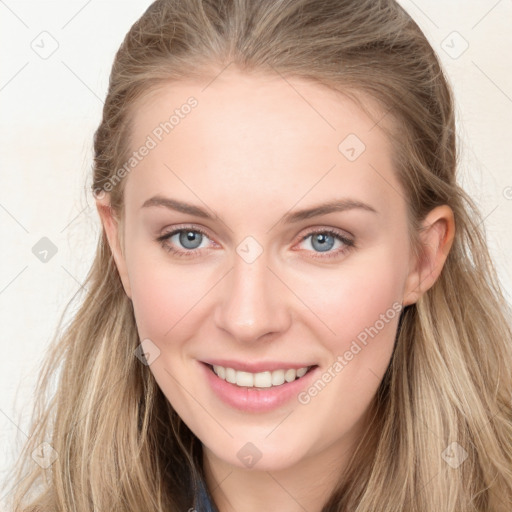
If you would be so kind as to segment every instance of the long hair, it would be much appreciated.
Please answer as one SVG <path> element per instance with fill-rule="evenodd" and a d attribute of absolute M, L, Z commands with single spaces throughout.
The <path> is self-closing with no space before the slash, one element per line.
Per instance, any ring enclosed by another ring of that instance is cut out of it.
<path fill-rule="evenodd" d="M 265 72 L 311 80 L 353 97 L 365 110 L 364 94 L 376 99 L 393 122 L 386 132 L 393 144 L 395 171 L 405 193 L 414 247 L 421 253 L 417 235 L 422 220 L 432 208 L 446 203 L 454 211 L 456 230 L 454 242 L 438 281 L 418 301 L 402 311 L 391 362 L 374 399 L 371 423 L 331 496 L 326 496 L 322 512 L 433 512 L 510 512 L 512 501 L 512 337 L 509 310 L 490 259 L 480 213 L 456 180 L 458 157 L 452 92 L 435 52 L 411 17 L 394 0 L 156 0 L 131 28 L 115 57 L 101 123 L 94 136 L 93 194 L 117 180 L 111 192 L 111 207 L 123 218 L 123 180 L 117 172 L 129 158 L 132 119 L 139 103 L 150 90 L 174 81 L 213 78 L 229 65 L 244 73 Z M 68 326 L 57 331 L 41 374 L 30 439 L 20 457 L 14 481 L 20 481 L 13 498 L 15 512 L 89 512 L 93 510 L 124 512 L 186 510 L 193 505 L 198 483 L 203 477 L 201 443 L 177 415 L 157 385 L 149 370 L 133 354 L 139 343 L 132 305 L 125 293 L 104 230 L 84 286 L 84 297 Z M 35 465 L 29 454 L 46 441 L 59 457 L 47 469 Z M 56 379 L 56 392 L 50 393 L 52 379 Z"/>

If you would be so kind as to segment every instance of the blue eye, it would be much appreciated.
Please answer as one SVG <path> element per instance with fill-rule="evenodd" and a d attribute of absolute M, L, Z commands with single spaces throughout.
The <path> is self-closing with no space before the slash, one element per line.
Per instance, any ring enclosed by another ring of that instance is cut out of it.
<path fill-rule="evenodd" d="M 311 242 L 313 247 L 321 252 L 331 250 L 335 243 L 335 238 L 331 235 L 324 233 L 315 233 L 312 237 Z"/>
<path fill-rule="evenodd" d="M 180 228 L 163 235 L 157 239 L 161 244 L 164 249 L 178 256 L 189 257 L 193 257 L 197 255 L 204 238 L 208 238 L 205 232 L 196 228 Z M 175 237 L 177 237 L 176 241 L 171 240 Z M 175 248 L 180 246 L 185 249 Z"/>
<path fill-rule="evenodd" d="M 179 235 L 178 240 L 185 248 L 190 249 L 194 249 L 198 248 L 202 240 L 203 234 L 193 231 L 181 231 L 177 234 Z"/>
<path fill-rule="evenodd" d="M 312 256 L 316 258 L 326 258 L 338 256 L 346 252 L 351 248 L 355 247 L 355 242 L 340 233 L 336 231 L 327 229 L 328 230 L 320 230 L 312 232 L 304 236 L 301 241 L 303 242 L 311 238 L 311 245 L 317 255 Z M 336 242 L 339 242 L 338 250 L 333 251 L 330 250 L 335 246 Z"/>

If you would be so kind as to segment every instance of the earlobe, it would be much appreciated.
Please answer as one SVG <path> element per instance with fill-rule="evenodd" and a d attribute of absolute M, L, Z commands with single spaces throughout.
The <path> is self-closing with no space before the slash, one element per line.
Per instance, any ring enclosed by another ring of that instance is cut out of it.
<path fill-rule="evenodd" d="M 405 283 L 403 304 L 404 306 L 416 303 L 427 290 L 431 288 L 440 275 L 445 262 L 453 243 L 455 232 L 455 225 L 453 211 L 448 205 L 442 205 L 431 210 L 424 220 L 419 235 L 421 246 L 420 254 L 412 258 L 410 272 Z"/>
<path fill-rule="evenodd" d="M 123 286 L 128 297 L 131 299 L 131 291 L 125 257 L 120 242 L 121 237 L 119 221 L 116 217 L 114 211 L 110 205 L 110 196 L 107 194 L 100 199 L 96 198 L 96 204 L 103 228 L 107 237 L 110 249 L 113 255 Z"/>

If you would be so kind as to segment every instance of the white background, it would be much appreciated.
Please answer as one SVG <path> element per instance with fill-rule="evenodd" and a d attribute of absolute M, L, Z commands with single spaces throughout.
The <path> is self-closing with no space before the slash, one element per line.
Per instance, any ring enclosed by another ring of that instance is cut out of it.
<path fill-rule="evenodd" d="M 99 122 L 113 57 L 128 29 L 151 3 L 147 0 L 114 1 L 98 0 L 69 0 L 41 1 L 0 0 L 0 111 L 1 115 L 0 206 L 0 322 L 2 328 L 0 370 L 0 504 L 10 489 L 1 488 L 13 459 L 25 439 L 35 379 L 44 354 L 65 305 L 80 286 L 92 261 L 100 223 L 87 187 L 90 182 L 93 134 Z M 512 171 L 512 77 L 510 56 L 512 51 L 512 2 L 508 0 L 400 0 L 403 6 L 419 24 L 442 59 L 456 96 L 458 128 L 462 153 L 461 182 L 476 200 L 482 212 L 491 250 L 509 301 L 512 295 L 511 253 L 512 249 Z M 59 251 L 45 264 L 32 254 L 32 247 L 43 237 L 48 237 Z M 49 49 L 58 44 L 57 50 L 45 60 L 32 48 Z M 452 58 L 464 48 L 464 39 L 470 47 L 457 58 Z"/>

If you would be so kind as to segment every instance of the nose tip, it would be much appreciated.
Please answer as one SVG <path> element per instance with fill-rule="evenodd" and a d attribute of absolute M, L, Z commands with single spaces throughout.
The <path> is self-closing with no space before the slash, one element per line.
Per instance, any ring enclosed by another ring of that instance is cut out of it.
<path fill-rule="evenodd" d="M 226 277 L 219 302 L 215 312 L 216 326 L 231 334 L 233 338 L 243 343 L 249 343 L 257 341 L 264 337 L 268 338 L 287 329 L 290 323 L 290 315 L 286 306 L 286 300 L 279 282 L 268 268 L 264 259 L 260 258 L 252 263 L 248 263 L 240 259 L 236 263 L 231 273 Z"/>

